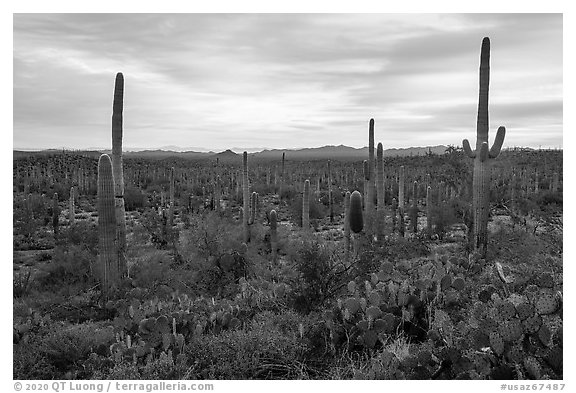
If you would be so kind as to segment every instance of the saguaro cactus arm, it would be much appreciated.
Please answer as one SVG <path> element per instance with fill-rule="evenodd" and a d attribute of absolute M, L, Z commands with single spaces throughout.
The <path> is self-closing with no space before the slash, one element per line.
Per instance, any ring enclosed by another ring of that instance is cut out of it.
<path fill-rule="evenodd" d="M 489 153 L 489 157 L 491 158 L 495 158 L 499 155 L 505 138 L 506 130 L 504 126 L 500 126 L 497 131 L 496 137 L 492 146 Z"/>

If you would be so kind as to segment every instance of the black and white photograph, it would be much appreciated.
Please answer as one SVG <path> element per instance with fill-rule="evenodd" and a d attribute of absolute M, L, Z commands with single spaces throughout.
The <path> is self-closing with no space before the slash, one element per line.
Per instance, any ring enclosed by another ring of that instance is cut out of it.
<path fill-rule="evenodd" d="M 563 128 L 563 13 L 385 13 L 374 13 L 13 13 L 12 200 L 12 375 L 14 390 L 140 391 L 154 381 L 157 391 L 198 390 L 218 391 L 218 381 L 378 380 L 365 388 L 384 389 L 395 381 L 480 381 L 492 391 L 519 390 L 523 385 L 564 392 L 563 341 Z M 48 381 L 40 389 L 26 381 Z"/>

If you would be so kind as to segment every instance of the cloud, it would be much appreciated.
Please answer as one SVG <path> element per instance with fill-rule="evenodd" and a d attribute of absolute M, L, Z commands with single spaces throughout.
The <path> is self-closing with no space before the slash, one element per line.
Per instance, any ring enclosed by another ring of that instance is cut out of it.
<path fill-rule="evenodd" d="M 486 34 L 492 39 L 491 119 L 511 126 L 507 139 L 533 145 L 545 140 L 538 133 L 545 130 L 547 143 L 562 144 L 562 14 L 136 14 L 14 14 L 14 145 L 20 147 L 85 146 L 110 146 L 110 119 L 114 74 L 121 70 L 125 76 L 125 146 L 147 144 L 152 148 L 166 145 L 201 146 L 224 149 L 234 145 L 283 148 L 346 144 L 358 147 L 366 145 L 367 120 L 373 116 L 381 127 L 381 138 L 390 147 L 453 143 L 473 136 L 476 118 L 480 42 Z M 513 129 L 523 133 L 521 141 L 514 136 Z"/>

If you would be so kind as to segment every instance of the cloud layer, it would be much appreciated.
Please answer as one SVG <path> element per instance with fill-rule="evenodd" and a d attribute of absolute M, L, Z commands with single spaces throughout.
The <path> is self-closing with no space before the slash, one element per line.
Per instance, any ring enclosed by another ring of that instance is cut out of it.
<path fill-rule="evenodd" d="M 233 146 L 250 147 L 292 148 L 343 144 L 358 147 L 367 145 L 367 122 L 372 116 L 376 122 L 376 137 L 386 148 L 446 144 L 460 145 L 463 138 L 474 139 L 477 107 L 479 53 L 482 36 L 491 37 L 490 129 L 505 125 L 508 130 L 505 146 L 562 146 L 562 14 L 83 14 L 14 14 L 14 147 L 110 147 L 110 127 L 114 75 L 120 70 L 125 76 L 124 145 L 133 147 L 200 146 L 222 150 Z"/>

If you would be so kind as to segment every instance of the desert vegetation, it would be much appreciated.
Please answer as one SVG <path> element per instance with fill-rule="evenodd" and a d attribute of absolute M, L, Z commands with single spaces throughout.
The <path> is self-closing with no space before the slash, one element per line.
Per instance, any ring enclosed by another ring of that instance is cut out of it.
<path fill-rule="evenodd" d="M 402 157 L 385 156 L 386 140 L 375 141 L 376 120 L 367 119 L 369 153 L 364 162 L 315 159 L 312 154 L 308 161 L 292 160 L 288 150 L 274 159 L 254 159 L 246 153 L 226 159 L 143 158 L 122 156 L 124 75 L 117 74 L 113 102 L 111 153 L 63 151 L 16 154 L 13 161 L 13 345 L 14 379 L 563 379 L 562 296 L 563 291 L 562 150 L 506 149 L 504 127 L 499 128 L 491 148 L 488 141 L 489 39 L 482 41 L 476 149 L 466 139 L 461 148 L 450 145 L 444 153 Z"/>

